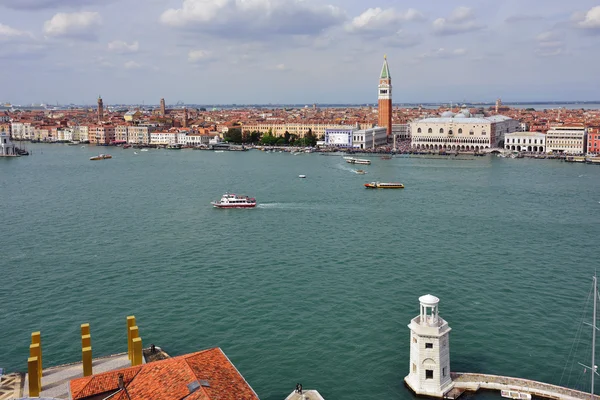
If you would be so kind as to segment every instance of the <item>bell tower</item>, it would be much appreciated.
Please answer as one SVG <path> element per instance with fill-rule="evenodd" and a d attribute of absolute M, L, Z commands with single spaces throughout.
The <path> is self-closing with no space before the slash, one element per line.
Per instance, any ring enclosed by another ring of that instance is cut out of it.
<path fill-rule="evenodd" d="M 98 122 L 100 122 L 102 121 L 104 116 L 104 112 L 103 101 L 100 95 L 99 96 L 97 102 L 97 112 Z"/>
<path fill-rule="evenodd" d="M 422 395 L 441 398 L 454 386 L 450 374 L 450 359 L 449 336 L 451 329 L 446 321 L 439 317 L 438 298 L 429 294 L 419 298 L 420 306 L 420 315 L 413 318 L 408 326 L 410 330 L 410 360 L 409 373 L 405 378 L 406 384 L 418 395 Z"/>
<path fill-rule="evenodd" d="M 386 56 L 384 56 L 384 61 L 379 80 L 378 90 L 378 126 L 387 128 L 387 134 L 389 137 L 392 133 L 392 91 L 391 76 L 390 74 Z"/>

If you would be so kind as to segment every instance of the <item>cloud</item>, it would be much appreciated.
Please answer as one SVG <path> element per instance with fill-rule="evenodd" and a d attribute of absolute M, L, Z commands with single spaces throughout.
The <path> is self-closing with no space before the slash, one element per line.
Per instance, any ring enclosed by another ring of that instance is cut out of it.
<path fill-rule="evenodd" d="M 586 12 L 575 16 L 575 19 L 578 20 L 577 25 L 579 28 L 591 30 L 596 30 L 600 31 L 600 6 L 595 6 Z"/>
<path fill-rule="evenodd" d="M 385 10 L 378 7 L 376 8 L 370 8 L 366 10 L 358 16 L 352 19 L 352 21 L 346 25 L 346 30 L 350 32 L 361 33 L 375 33 L 383 31 L 393 30 L 398 28 L 398 24 L 405 22 L 418 21 L 423 21 L 425 18 L 422 13 L 417 10 L 411 8 L 403 12 L 399 12 L 392 8 L 386 9 Z"/>
<path fill-rule="evenodd" d="M 165 10 L 159 20 L 166 25 L 176 27 L 186 27 L 209 33 L 233 37 L 261 36 L 265 38 L 275 35 L 292 35 L 315 34 L 335 25 L 342 23 L 346 18 L 345 13 L 337 7 L 330 5 L 314 5 L 302 0 L 183 0 L 181 8 Z"/>
<path fill-rule="evenodd" d="M 560 55 L 564 54 L 564 50 L 561 48 L 553 48 L 549 49 L 541 48 L 535 50 L 535 54 L 540 57 L 551 57 Z"/>
<path fill-rule="evenodd" d="M 535 37 L 538 47 L 534 53 L 539 56 L 546 57 L 559 55 L 564 53 L 564 43 L 562 39 L 562 35 L 555 31 L 547 31 L 539 34 Z"/>
<path fill-rule="evenodd" d="M 93 28 L 101 25 L 102 21 L 99 12 L 87 12 L 61 13 L 57 13 L 49 20 L 44 23 L 44 31 L 46 35 L 56 37 L 67 37 L 88 40 L 95 39 L 95 34 Z"/>
<path fill-rule="evenodd" d="M 203 62 L 208 61 L 212 59 L 212 53 L 208 51 L 204 50 L 198 50 L 192 50 L 188 52 L 188 61 L 194 63 Z"/>
<path fill-rule="evenodd" d="M 467 7 L 458 7 L 446 18 L 438 18 L 433 23 L 433 30 L 436 35 L 451 35 L 475 31 L 483 29 L 485 26 L 477 22 L 472 9 Z"/>
<path fill-rule="evenodd" d="M 33 38 L 33 36 L 30 32 L 22 31 L 0 23 L 0 41 L 12 40 L 16 39 L 25 38 Z"/>
<path fill-rule="evenodd" d="M 128 70 L 134 69 L 138 69 L 142 67 L 142 65 L 134 61 L 129 61 L 125 63 L 124 64 L 125 69 L 130 69 Z"/>
<path fill-rule="evenodd" d="M 99 4 L 104 4 L 112 0 L 2 0 L 0 5 L 13 9 L 20 10 L 33 10 L 54 8 L 63 7 L 76 7 L 84 5 Z"/>
<path fill-rule="evenodd" d="M 288 71 L 289 69 L 284 63 L 280 63 L 275 65 L 274 65 L 268 68 L 268 69 L 272 70 L 281 71 Z"/>
<path fill-rule="evenodd" d="M 136 53 L 139 49 L 139 45 L 138 41 L 133 42 L 129 45 L 126 41 L 116 40 L 109 43 L 108 46 L 109 51 L 120 54 Z"/>

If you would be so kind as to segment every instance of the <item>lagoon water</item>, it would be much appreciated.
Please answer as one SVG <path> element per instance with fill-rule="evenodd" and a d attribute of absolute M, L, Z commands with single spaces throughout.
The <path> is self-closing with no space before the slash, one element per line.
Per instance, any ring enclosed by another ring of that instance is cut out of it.
<path fill-rule="evenodd" d="M 154 343 L 174 356 L 219 345 L 263 400 L 284 399 L 297 382 L 320 391 L 326 399 L 410 399 L 413 395 L 402 385 L 409 366 L 409 320 L 418 313 L 418 297 L 429 292 L 441 298 L 440 313 L 451 325 L 451 370 L 517 376 L 566 385 L 561 376 L 589 293 L 600 235 L 600 168 L 551 160 L 505 159 L 490 156 L 467 160 L 415 158 L 374 159 L 365 176 L 356 175 L 341 157 L 312 154 L 295 155 L 254 151 L 243 153 L 153 150 L 143 152 L 110 148 L 113 160 L 88 162 L 102 148 L 55 145 L 30 145 L 33 156 L 0 160 L 0 202 L 2 210 L 0 249 L 0 367 L 25 372 L 30 332 L 42 330 L 45 367 L 80 360 L 79 324 L 90 322 L 95 357 L 126 351 L 126 316 L 135 314 L 145 347 Z M 255 196 L 260 204 L 254 210 L 217 210 L 208 203 L 227 191 Z M 369 180 L 400 181 L 407 185 L 405 190 L 366 190 L 361 185 Z M 586 390 L 585 378 L 568 384 Z M 494 394 L 478 394 L 477 398 L 500 397 Z"/>

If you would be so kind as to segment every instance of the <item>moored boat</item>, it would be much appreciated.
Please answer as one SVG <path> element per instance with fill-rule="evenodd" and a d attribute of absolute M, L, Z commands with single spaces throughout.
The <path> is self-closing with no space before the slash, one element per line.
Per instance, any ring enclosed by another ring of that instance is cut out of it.
<path fill-rule="evenodd" d="M 367 188 L 376 189 L 382 188 L 380 189 L 400 189 L 405 187 L 402 183 L 394 182 L 370 182 L 363 185 Z"/>
<path fill-rule="evenodd" d="M 251 208 L 255 207 L 257 203 L 255 198 L 251 198 L 247 196 L 241 196 L 233 194 L 225 193 L 219 201 L 214 201 L 210 203 L 217 208 Z"/>
<path fill-rule="evenodd" d="M 90 157 L 90 160 L 94 161 L 97 160 L 111 159 L 112 157 L 111 155 L 107 154 L 100 154 L 97 156 Z"/>
<path fill-rule="evenodd" d="M 531 400 L 532 397 L 531 394 L 512 389 L 510 390 L 501 390 L 501 396 L 507 398 L 521 400 Z"/>

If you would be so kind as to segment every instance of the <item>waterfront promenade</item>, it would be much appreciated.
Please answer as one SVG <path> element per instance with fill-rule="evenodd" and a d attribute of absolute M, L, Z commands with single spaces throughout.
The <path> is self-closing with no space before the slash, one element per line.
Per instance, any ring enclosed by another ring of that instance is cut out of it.
<path fill-rule="evenodd" d="M 466 391 L 471 392 L 475 392 L 481 389 L 490 390 L 510 390 L 528 393 L 535 396 L 545 398 L 561 400 L 600 400 L 600 396 L 596 395 L 559 386 L 531 380 L 519 378 L 485 374 L 454 372 L 451 375 L 455 387 L 444 397 L 452 399 L 456 398 Z"/>

